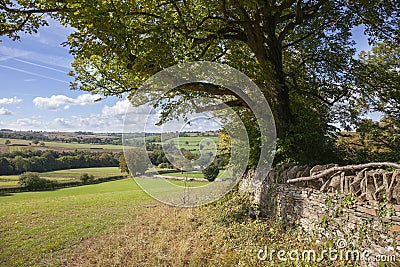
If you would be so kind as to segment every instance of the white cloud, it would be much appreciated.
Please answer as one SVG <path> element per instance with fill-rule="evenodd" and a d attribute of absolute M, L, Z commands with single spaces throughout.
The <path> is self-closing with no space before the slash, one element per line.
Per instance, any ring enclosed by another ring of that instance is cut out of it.
<path fill-rule="evenodd" d="M 125 114 L 127 110 L 131 105 L 130 101 L 128 99 L 124 99 L 126 100 L 119 101 L 113 106 L 110 107 L 110 106 L 105 105 L 102 110 L 102 115 L 108 117 L 120 116 L 125 115 Z"/>
<path fill-rule="evenodd" d="M 47 110 L 58 110 L 63 107 L 65 109 L 69 109 L 71 105 L 72 106 L 76 105 L 81 106 L 85 106 L 95 104 L 95 100 L 99 99 L 101 96 L 99 95 L 83 94 L 75 98 L 68 97 L 64 95 L 54 95 L 48 98 L 44 97 L 36 97 L 36 98 L 32 100 L 36 107 Z"/>
<path fill-rule="evenodd" d="M 190 127 L 181 121 L 172 121 L 166 126 L 160 127 L 155 125 L 159 120 L 160 113 L 158 109 L 154 109 L 148 105 L 144 105 L 137 107 L 132 106 L 128 99 L 116 101 L 114 105 L 106 106 L 98 113 L 75 115 L 57 115 L 58 117 L 50 119 L 48 116 L 32 116 L 28 118 L 18 118 L 18 121 L 13 120 L 7 121 L 7 128 L 28 130 L 67 131 L 76 131 L 80 130 L 96 132 L 121 132 L 125 129 L 125 132 L 145 132 L 178 131 L 182 129 L 189 130 L 197 130 L 215 128 L 220 128 L 211 120 L 201 119 L 193 121 Z M 60 110 L 79 105 L 88 105 L 93 103 L 93 101 L 99 97 L 88 94 L 84 94 L 74 98 L 68 97 L 64 95 L 54 95 L 48 98 L 38 97 L 34 99 L 35 105 L 41 108 L 49 110 Z"/>
<path fill-rule="evenodd" d="M 126 114 L 139 114 L 143 115 L 148 114 L 155 114 L 156 111 L 150 106 L 146 104 L 136 107 L 134 107 L 128 99 L 124 99 L 126 100 L 117 101 L 115 105 L 110 107 L 110 106 L 105 105 L 102 110 L 102 115 L 105 117 L 120 117 L 125 115 Z"/>
<path fill-rule="evenodd" d="M 15 96 L 12 98 L 1 98 L 0 100 L 0 104 L 7 105 L 14 104 L 22 102 L 22 99 L 20 99 Z"/>
<path fill-rule="evenodd" d="M 7 109 L 4 108 L 0 108 L 0 115 L 13 115 L 13 113 Z"/>
<path fill-rule="evenodd" d="M 21 127 L 43 127 L 44 125 L 45 124 L 41 121 L 33 119 L 25 118 L 23 119 L 18 119 L 16 122 L 17 125 Z"/>

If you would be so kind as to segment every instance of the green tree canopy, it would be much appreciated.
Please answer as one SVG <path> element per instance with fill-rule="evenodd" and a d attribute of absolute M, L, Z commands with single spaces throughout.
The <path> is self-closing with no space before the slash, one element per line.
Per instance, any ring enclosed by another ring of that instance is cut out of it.
<path fill-rule="evenodd" d="M 120 158 L 120 164 L 121 172 L 127 172 L 131 171 L 132 175 L 135 175 L 140 174 L 138 175 L 144 174 L 150 165 L 150 163 L 148 159 L 147 154 L 145 150 L 140 148 L 130 148 L 132 149 L 125 150 L 124 153 L 125 160 L 124 160 Z"/>
<path fill-rule="evenodd" d="M 72 76 L 76 79 L 72 86 L 93 93 L 122 96 L 126 92 L 135 103 L 134 93 L 141 84 L 154 73 L 177 63 L 199 60 L 205 60 L 225 63 L 240 70 L 253 79 L 263 92 L 274 113 L 279 139 L 286 145 L 298 152 L 314 153 L 310 146 L 327 143 L 331 123 L 341 123 L 344 128 L 355 122 L 358 116 L 365 108 L 360 105 L 360 95 L 367 94 L 364 87 L 357 86 L 358 61 L 354 57 L 355 53 L 354 42 L 351 37 L 352 28 L 363 24 L 371 44 L 384 40 L 389 44 L 399 44 L 400 1 L 304 0 L 283 0 L 273 1 L 249 0 L 193 1 L 171 0 L 126 1 L 74 0 L 66 2 L 52 0 L 22 1 L 0 0 L 0 33 L 16 40 L 20 32 L 34 33 L 50 17 L 77 29 L 68 38 L 66 43 L 74 57 Z M 203 96 L 217 98 L 234 107 L 240 115 L 248 112 L 243 102 L 228 90 L 205 83 L 198 83 L 177 88 L 160 103 L 164 110 L 162 120 L 168 119 L 183 107 L 182 101 Z M 287 140 L 287 138 L 299 138 L 299 140 Z M 311 138 L 314 142 L 302 142 Z M 313 136 L 307 137 L 311 130 Z"/>

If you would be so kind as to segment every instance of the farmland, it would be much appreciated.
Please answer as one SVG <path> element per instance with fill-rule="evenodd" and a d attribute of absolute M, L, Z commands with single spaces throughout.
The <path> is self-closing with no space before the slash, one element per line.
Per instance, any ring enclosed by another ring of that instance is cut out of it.
<path fill-rule="evenodd" d="M 116 176 L 121 175 L 120 169 L 117 167 L 99 167 L 95 168 L 87 168 L 71 169 L 40 173 L 40 177 L 50 180 L 61 182 L 79 180 L 81 175 L 85 173 L 92 175 L 96 178 L 101 177 L 105 177 Z M 0 188 L 11 187 L 18 187 L 18 181 L 19 175 L 2 175 L 0 178 Z"/>
<path fill-rule="evenodd" d="M 247 266 L 259 263 L 256 256 L 259 249 L 266 244 L 272 249 L 299 248 L 305 245 L 301 242 L 292 242 L 296 235 L 292 230 L 282 228 L 271 221 L 248 221 L 240 216 L 240 205 L 247 203 L 245 198 L 226 198 L 215 205 L 198 208 L 178 208 L 163 205 L 153 200 L 142 191 L 131 178 L 117 181 L 45 192 L 32 192 L 13 194 L 0 196 L 0 266 L 161 266 L 222 266 L 236 265 L 240 262 Z M 157 187 L 157 179 L 153 185 Z M 239 209 L 234 211 L 237 204 Z"/>
<path fill-rule="evenodd" d="M 204 178 L 204 176 L 202 172 L 200 171 L 193 171 L 189 172 L 177 172 L 162 174 L 163 176 L 167 176 L 183 178 Z M 223 170 L 220 170 L 219 174 L 218 174 L 217 178 L 227 178 L 231 177 L 231 175 L 230 173 Z"/>
<path fill-rule="evenodd" d="M 46 192 L 31 192 L 0 196 L 0 218 L 2 235 L 0 249 L 0 266 L 10 266 L 31 265 L 36 262 L 40 262 L 46 254 L 77 244 L 83 239 L 118 228 L 130 214 L 134 214 L 138 203 L 150 199 L 137 186 L 131 178 L 117 181 L 95 185 L 91 185 Z"/>
<path fill-rule="evenodd" d="M 11 138 L 0 138 L 0 152 L 8 152 L 33 149 L 36 150 L 48 150 L 69 151 L 73 150 L 96 151 L 113 151 L 115 152 L 122 151 L 122 145 L 110 144 L 87 143 L 72 141 L 64 142 L 51 140 L 47 141 L 41 141 L 35 145 L 32 140 L 17 139 Z M 184 136 L 167 140 L 167 142 L 171 142 L 182 148 L 198 153 L 199 145 L 201 142 L 205 146 L 205 150 L 210 150 L 213 146 L 213 142 L 218 142 L 218 137 L 214 134 L 210 136 L 199 136 L 193 132 L 190 136 Z M 146 140 L 151 140 L 155 137 L 152 135 L 146 137 Z M 6 145 L 7 139 L 11 143 Z M 160 142 L 153 142 L 157 144 L 163 144 Z"/>
<path fill-rule="evenodd" d="M 218 144 L 218 137 L 210 136 L 212 137 L 192 136 L 190 137 L 181 137 L 172 139 L 168 141 L 174 143 L 178 148 L 182 149 L 182 148 L 192 152 L 192 153 L 196 154 L 200 153 L 199 147 L 201 143 L 204 147 L 204 151 L 212 151 L 216 149 L 216 144 Z"/>
<path fill-rule="evenodd" d="M 48 141 L 44 142 L 44 146 L 38 145 L 33 144 L 31 140 L 15 139 L 0 138 L 0 144 L 3 148 L 7 148 L 11 152 L 16 150 L 31 149 L 38 149 L 43 150 L 47 149 L 54 150 L 89 150 L 112 151 L 122 151 L 122 145 L 101 144 L 95 144 L 79 143 L 75 142 L 67 143 L 62 142 Z M 11 146 L 5 146 L 6 139 L 11 141 Z"/>

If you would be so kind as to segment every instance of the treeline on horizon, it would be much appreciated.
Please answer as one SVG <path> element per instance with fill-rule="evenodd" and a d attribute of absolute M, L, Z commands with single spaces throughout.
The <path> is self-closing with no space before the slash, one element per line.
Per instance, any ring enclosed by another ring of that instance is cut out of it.
<path fill-rule="evenodd" d="M 57 135 L 53 137 L 49 136 L 42 132 L 24 131 L 20 131 L 0 130 L 0 138 L 28 140 L 46 142 L 51 141 L 65 143 L 72 143 L 95 144 L 105 144 L 122 145 L 122 141 L 121 134 L 111 134 L 107 137 L 96 136 L 96 137 L 91 136 L 89 137 L 84 135 L 89 135 L 89 133 L 77 132 L 75 136 L 68 137 L 58 136 Z"/>
<path fill-rule="evenodd" d="M 52 131 L 50 136 L 48 132 L 32 131 L 16 131 L 8 129 L 0 129 L 0 138 L 11 139 L 32 140 L 32 143 L 36 142 L 49 142 L 49 141 L 65 143 L 73 143 L 90 144 L 105 145 L 109 144 L 116 145 L 122 145 L 122 133 L 110 133 L 104 134 L 89 132 L 77 131 L 70 134 L 74 134 L 70 136 L 65 136 L 61 133 L 58 135 Z M 216 136 L 219 134 L 215 131 L 211 131 L 203 132 L 191 131 L 193 132 L 185 132 L 179 133 L 180 137 L 199 136 Z M 153 138 L 157 138 L 161 141 L 161 133 L 146 133 L 145 135 L 151 139 Z M 129 133 L 129 137 L 143 137 L 143 133 Z M 164 139 L 168 139 L 168 133 L 164 133 Z"/>
<path fill-rule="evenodd" d="M 95 153 L 97 152 L 86 152 L 82 151 L 78 152 L 60 152 L 49 150 L 42 151 L 36 150 L 38 151 L 15 151 L 8 153 L 0 153 L 0 175 L 11 175 L 20 174 L 26 172 L 43 172 L 66 169 L 96 167 L 114 167 L 119 166 L 119 162 L 122 152 L 117 153 L 109 152 Z"/>

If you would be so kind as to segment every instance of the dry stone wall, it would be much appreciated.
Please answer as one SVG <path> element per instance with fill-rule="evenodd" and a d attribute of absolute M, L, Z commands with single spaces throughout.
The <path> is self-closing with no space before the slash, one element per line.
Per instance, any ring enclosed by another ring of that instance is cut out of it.
<path fill-rule="evenodd" d="M 395 255 L 400 261 L 400 170 L 391 171 L 380 169 L 365 169 L 357 171 L 349 171 L 337 173 L 314 181 L 300 182 L 293 184 L 287 184 L 286 180 L 313 175 L 336 165 L 316 166 L 312 168 L 305 166 L 298 166 L 294 164 L 285 164 L 270 171 L 267 177 L 260 181 L 255 180 L 252 171 L 248 171 L 240 185 L 240 189 L 251 193 L 255 201 L 260 207 L 261 215 L 275 215 L 285 224 L 297 224 L 299 228 L 322 239 L 336 237 L 344 238 L 351 241 L 358 247 L 370 250 L 374 254 Z"/>

